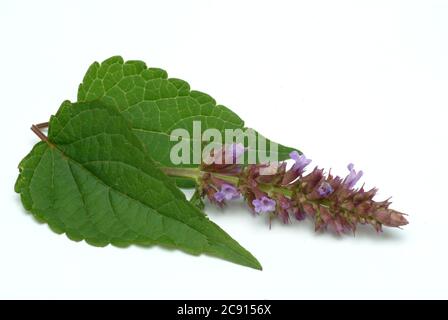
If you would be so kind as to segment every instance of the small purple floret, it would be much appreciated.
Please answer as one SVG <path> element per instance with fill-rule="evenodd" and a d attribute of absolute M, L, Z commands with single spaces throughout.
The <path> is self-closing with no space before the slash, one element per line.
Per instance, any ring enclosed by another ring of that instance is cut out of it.
<path fill-rule="evenodd" d="M 217 192 L 213 195 L 213 196 L 216 201 L 220 203 L 224 200 L 225 196 L 223 192 L 219 191 Z"/>
<path fill-rule="evenodd" d="M 363 171 L 360 171 L 358 172 L 354 170 L 354 166 L 351 162 L 347 167 L 350 172 L 344 180 L 344 184 L 350 189 L 352 189 L 360 179 L 362 177 L 363 173 Z"/>
<path fill-rule="evenodd" d="M 302 173 L 305 167 L 309 165 L 310 164 L 312 160 L 311 159 L 307 159 L 305 155 L 300 155 L 297 151 L 293 151 L 288 155 L 292 158 L 291 159 L 295 161 L 294 166 L 293 164 L 292 170 Z"/>
<path fill-rule="evenodd" d="M 221 189 L 221 190 L 215 193 L 214 197 L 216 201 L 221 202 L 225 200 L 232 200 L 238 198 L 240 195 L 239 191 L 233 186 L 229 184 L 222 184 Z"/>
<path fill-rule="evenodd" d="M 253 200 L 252 203 L 254 206 L 254 208 L 255 212 L 260 213 L 271 212 L 275 211 L 276 205 L 276 201 L 265 196 L 261 197 L 263 198 Z"/>
<path fill-rule="evenodd" d="M 322 182 L 318 189 L 317 190 L 318 194 L 322 197 L 326 197 L 332 193 L 334 191 L 332 186 L 327 182 Z"/>

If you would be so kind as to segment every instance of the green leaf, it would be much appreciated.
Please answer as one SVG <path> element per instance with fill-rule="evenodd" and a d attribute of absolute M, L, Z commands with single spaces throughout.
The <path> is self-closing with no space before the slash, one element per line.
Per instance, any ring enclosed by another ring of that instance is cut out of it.
<path fill-rule="evenodd" d="M 201 121 L 202 131 L 211 128 L 216 128 L 222 133 L 227 129 L 245 129 L 243 120 L 225 106 L 217 105 L 214 99 L 205 93 L 190 90 L 188 83 L 179 79 L 169 78 L 166 71 L 156 68 L 148 68 L 143 61 L 130 61 L 124 62 L 121 57 L 115 56 L 101 63 L 95 62 L 89 68 L 78 91 L 78 101 L 90 101 L 99 99 L 107 104 L 117 107 L 125 118 L 129 120 L 137 137 L 146 145 L 152 158 L 163 166 L 170 167 L 174 166 L 170 159 L 170 150 L 178 141 L 170 141 L 171 134 L 173 129 L 182 128 L 187 130 L 190 134 L 192 145 L 194 140 L 193 133 L 193 121 Z M 294 149 L 278 144 L 278 160 L 283 160 L 289 158 L 289 153 Z M 194 182 L 178 180 L 179 186 L 194 187 Z M 270 151 L 268 139 L 266 148 L 259 148 Z M 190 148 L 190 160 L 194 149 Z M 194 165 L 178 165 L 186 167 L 194 167 Z"/>
<path fill-rule="evenodd" d="M 88 243 L 97 246 L 112 244 L 118 246 L 127 246 L 133 244 L 156 244 L 177 248 L 192 254 L 206 253 L 218 257 L 252 268 L 261 269 L 260 265 L 254 257 L 221 229 L 207 218 L 203 212 L 187 201 L 184 195 L 166 175 L 159 170 L 129 126 L 129 124 L 114 107 L 97 102 L 71 104 L 70 102 L 64 102 L 56 115 L 51 118 L 49 130 L 48 142 L 39 142 L 19 165 L 20 173 L 14 189 L 20 194 L 24 207 L 29 210 L 40 220 L 47 222 L 51 229 L 59 233 L 65 233 L 71 239 L 77 241 L 84 240 Z"/>

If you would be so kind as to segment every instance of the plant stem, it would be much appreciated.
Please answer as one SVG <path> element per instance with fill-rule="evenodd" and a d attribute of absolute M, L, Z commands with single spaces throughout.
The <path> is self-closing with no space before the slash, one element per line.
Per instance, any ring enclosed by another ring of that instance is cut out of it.
<path fill-rule="evenodd" d="M 39 126 L 37 125 L 32 125 L 31 130 L 43 141 L 48 142 L 48 139 L 46 135 L 41 131 Z"/>
<path fill-rule="evenodd" d="M 40 129 L 44 129 L 48 127 L 49 126 L 49 122 L 42 122 L 44 123 L 39 123 L 35 125 L 36 127 Z"/>
<path fill-rule="evenodd" d="M 202 171 L 198 168 L 178 168 L 162 167 L 161 170 L 169 176 L 179 177 L 186 178 L 193 180 L 197 183 L 199 182 L 203 174 L 209 174 L 215 177 L 233 184 L 238 186 L 239 182 L 239 177 L 235 176 L 230 176 L 220 173 L 210 172 L 206 171 Z M 286 196 L 292 196 L 292 191 L 285 187 L 278 187 L 267 184 L 260 184 L 259 187 L 262 191 L 269 193 L 280 193 Z"/>
<path fill-rule="evenodd" d="M 176 177 L 183 178 L 187 178 L 193 180 L 197 183 L 198 183 L 200 178 L 202 175 L 201 171 L 197 168 L 180 168 L 162 167 L 161 169 L 166 175 Z"/>

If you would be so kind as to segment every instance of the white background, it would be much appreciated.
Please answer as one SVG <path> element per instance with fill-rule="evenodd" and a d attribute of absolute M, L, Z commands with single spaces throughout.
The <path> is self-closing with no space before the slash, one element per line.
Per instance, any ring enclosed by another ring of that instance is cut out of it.
<path fill-rule="evenodd" d="M 177 1 L 2 1 L 0 5 L 0 88 L 2 131 L 0 222 L 0 298 L 285 298 L 448 298 L 447 207 L 448 34 L 448 1 L 442 1 Z M 342 175 L 346 174 L 346 164 L 351 162 L 364 171 L 367 185 L 380 187 L 380 199 L 393 195 L 394 208 L 409 214 L 410 224 L 402 230 L 388 229 L 381 235 L 364 228 L 355 236 L 336 237 L 330 234 L 314 234 L 311 221 L 284 226 L 276 222 L 270 231 L 265 218 L 253 218 L 239 202 L 222 211 L 207 206 L 210 217 L 256 256 L 265 269 L 261 272 L 205 256 L 197 257 L 158 248 L 97 248 L 56 235 L 25 212 L 13 187 L 18 172 L 17 165 L 38 139 L 29 129 L 32 123 L 46 121 L 64 99 L 76 100 L 77 87 L 90 63 L 117 54 L 168 70 L 170 76 L 187 80 L 192 88 L 206 92 L 239 114 L 247 124 L 275 140 L 301 149 L 317 164 Z"/>

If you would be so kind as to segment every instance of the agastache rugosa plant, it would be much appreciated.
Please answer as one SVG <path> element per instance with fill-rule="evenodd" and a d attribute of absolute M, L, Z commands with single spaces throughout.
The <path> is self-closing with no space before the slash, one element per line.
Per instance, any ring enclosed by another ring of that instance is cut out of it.
<path fill-rule="evenodd" d="M 330 173 L 326 174 L 323 169 L 316 167 L 306 175 L 305 169 L 312 161 L 295 151 L 291 152 L 290 156 L 294 163 L 288 170 L 286 162 L 266 164 L 254 164 L 246 166 L 239 164 L 237 160 L 245 151 L 244 146 L 237 144 L 233 144 L 220 149 L 202 164 L 199 169 L 186 169 L 166 168 L 165 172 L 169 175 L 194 178 L 197 182 L 200 196 L 208 198 L 210 202 L 222 207 L 226 202 L 243 196 L 249 207 L 256 214 L 268 214 L 270 221 L 276 217 L 286 224 L 292 219 L 303 220 L 308 217 L 314 220 L 316 232 L 331 229 L 338 234 L 350 232 L 355 232 L 358 224 L 371 224 L 378 232 L 382 230 L 382 226 L 393 227 L 399 227 L 408 224 L 404 214 L 389 208 L 389 200 L 375 202 L 376 188 L 365 190 L 364 185 L 359 188 L 355 187 L 362 176 L 363 171 L 356 171 L 353 164 L 348 165 L 349 172 L 345 179 Z M 228 161 L 219 161 L 225 158 Z"/>
<path fill-rule="evenodd" d="M 14 190 L 19 193 L 23 204 L 38 220 L 47 222 L 52 229 L 76 241 L 84 240 L 94 246 L 144 244 L 157 244 L 169 246 L 194 254 L 208 254 L 256 269 L 262 269 L 256 258 L 223 230 L 207 218 L 202 210 L 205 198 L 220 207 L 235 199 L 243 197 L 254 214 L 267 216 L 270 222 L 276 217 L 284 223 L 309 217 L 315 221 L 316 230 L 332 229 L 338 234 L 356 230 L 358 224 L 370 224 L 379 232 L 383 226 L 399 227 L 408 223 L 403 214 L 391 209 L 389 200 L 381 202 L 373 200 L 377 189 L 364 190 L 364 186 L 355 188 L 363 174 L 350 163 L 348 176 L 341 178 L 316 167 L 311 171 L 305 172 L 311 161 L 288 146 L 273 143 L 254 130 L 246 128 L 242 119 L 228 108 L 217 104 L 213 98 L 198 91 L 192 91 L 185 81 L 169 78 L 164 70 L 148 67 L 141 61 L 125 61 L 120 57 L 112 57 L 101 64 L 93 63 L 78 90 L 79 103 L 64 102 L 50 121 L 48 136 L 42 131 L 49 123 L 33 124 L 32 129 L 41 140 L 19 164 L 19 174 Z M 250 151 L 240 144 L 231 144 L 212 149 L 200 165 L 201 144 L 225 130 L 225 134 L 245 131 Z M 248 162 L 255 163 L 255 152 L 259 161 L 266 159 L 265 146 L 269 142 L 270 160 L 265 164 L 244 165 L 242 155 L 249 153 Z M 173 182 L 180 186 L 197 188 L 189 202 Z M 290 168 L 286 162 L 273 163 L 273 159 L 286 160 L 289 154 L 294 163 Z M 178 129 L 175 124 L 182 124 Z"/>

